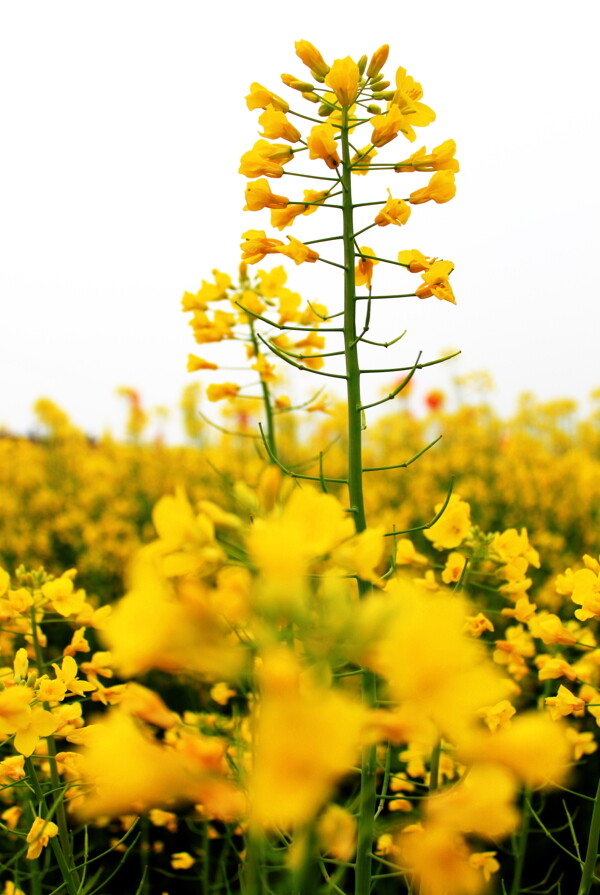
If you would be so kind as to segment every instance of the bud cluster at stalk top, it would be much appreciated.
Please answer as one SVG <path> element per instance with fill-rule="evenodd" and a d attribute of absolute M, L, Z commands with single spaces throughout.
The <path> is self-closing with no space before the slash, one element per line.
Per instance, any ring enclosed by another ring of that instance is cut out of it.
<path fill-rule="evenodd" d="M 422 101 L 423 89 L 401 66 L 396 69 L 393 86 L 382 71 L 390 51 L 387 44 L 357 62 L 348 56 L 328 64 L 316 47 L 306 40 L 296 42 L 296 54 L 309 70 L 310 78 L 287 74 L 281 76 L 283 83 L 313 107 L 301 113 L 292 109 L 288 101 L 259 83 L 253 83 L 245 100 L 250 110 L 259 110 L 260 139 L 242 156 L 239 172 L 252 180 L 245 189 L 246 211 L 270 210 L 271 226 L 279 231 L 292 226 L 297 217 L 319 212 L 319 220 L 325 216 L 321 208 L 342 208 L 336 197 L 349 192 L 343 178 L 384 171 L 395 173 L 431 172 L 430 182 L 400 198 L 387 189 L 387 196 L 362 205 L 381 206 L 363 225 L 355 227 L 355 234 L 376 227 L 406 225 L 413 207 L 430 202 L 445 203 L 456 195 L 455 174 L 459 170 L 454 140 L 447 140 L 429 151 L 423 146 L 406 158 L 380 162 L 379 151 L 401 135 L 413 143 L 416 139 L 415 129 L 427 126 L 435 120 L 435 112 Z M 442 260 L 415 249 L 402 249 L 394 260 L 382 258 L 369 246 L 359 246 L 355 239 L 356 282 L 371 291 L 374 265 L 381 261 L 403 267 L 409 273 L 420 273 L 422 281 L 414 291 L 402 290 L 402 297 L 435 298 L 456 303 L 448 278 L 454 266 L 451 261 Z M 291 236 L 287 242 L 254 228 L 243 233 L 242 260 L 253 265 L 269 254 L 283 255 L 298 263 L 318 261 L 343 266 L 311 247 L 315 244 L 327 242 L 330 247 L 334 238 L 327 236 L 304 243 Z M 308 160 L 320 162 L 320 171 L 295 171 L 290 164 L 307 152 Z M 268 180 L 286 177 L 286 189 L 272 191 Z M 299 190 L 299 177 L 316 178 L 312 189 Z M 310 131 L 304 139 L 299 128 L 306 121 L 311 122 Z M 365 136 L 356 138 L 361 129 Z M 370 131 L 365 143 L 367 127 Z"/>

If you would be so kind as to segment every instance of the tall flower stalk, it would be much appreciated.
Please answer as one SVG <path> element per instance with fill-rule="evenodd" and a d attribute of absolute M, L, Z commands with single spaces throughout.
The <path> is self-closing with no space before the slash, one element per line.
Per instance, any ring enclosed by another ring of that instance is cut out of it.
<path fill-rule="evenodd" d="M 401 133 L 411 141 L 415 139 L 414 126 L 428 125 L 436 115 L 421 102 L 422 89 L 401 67 L 396 74 L 396 89 L 388 90 L 390 84 L 380 72 L 388 57 L 388 46 L 381 47 L 369 60 L 336 59 L 330 68 L 314 45 L 302 40 L 296 44 L 297 54 L 311 71 L 311 82 L 283 74 L 282 81 L 318 108 L 319 118 L 293 111 L 285 100 L 255 82 L 247 99 L 249 109 L 264 109 L 259 119 L 264 129 L 262 136 L 303 144 L 295 148 L 261 139 L 242 158 L 240 173 L 252 178 L 317 177 L 316 187 L 332 184 L 327 190 L 305 190 L 304 201 L 295 202 L 272 192 L 264 178 L 250 183 L 246 189 L 247 208 L 256 211 L 270 207 L 272 224 L 282 229 L 300 216 L 315 212 L 315 206 L 341 210 L 341 235 L 327 236 L 304 243 L 290 236 L 288 245 L 258 229 L 244 232 L 243 259 L 252 265 L 269 254 L 284 255 L 299 264 L 320 262 L 340 268 L 343 276 L 343 326 L 321 328 L 343 339 L 343 374 L 312 370 L 317 375 L 335 376 L 345 381 L 347 404 L 347 467 L 344 481 L 348 492 L 349 509 L 357 535 L 367 530 L 364 496 L 364 473 L 362 439 L 367 409 L 394 398 L 407 384 L 416 370 L 426 365 L 419 356 L 411 366 L 382 370 L 406 374 L 386 398 L 365 406 L 362 401 L 359 348 L 366 343 L 388 347 L 391 342 L 377 343 L 365 337 L 370 327 L 372 303 L 383 298 L 435 297 L 454 303 L 454 296 L 448 280 L 454 264 L 414 251 L 400 251 L 396 260 L 381 258 L 371 248 L 358 246 L 357 235 L 373 227 L 402 226 L 409 218 L 411 205 L 428 201 L 445 202 L 454 196 L 454 172 L 458 170 L 452 140 L 427 153 L 424 147 L 405 160 L 388 163 L 373 163 L 378 148 L 394 140 Z M 356 895 L 369 895 L 372 883 L 372 857 L 377 799 L 377 754 L 374 744 L 363 747 L 357 825 L 358 831 L 357 854 L 354 870 Z M 389 197 L 358 203 L 353 202 L 352 184 L 354 176 L 380 170 L 397 172 L 434 171 L 429 185 L 414 192 L 406 200 Z M 381 261 L 423 276 L 418 288 L 392 296 L 372 295 L 373 267 Z M 284 168 L 306 149 L 311 159 L 326 164 L 329 173 L 310 174 Z M 368 709 L 377 706 L 377 676 L 371 669 L 362 668 L 362 699 Z M 300 478 L 317 478 L 294 473 L 275 452 L 269 419 L 264 443 L 271 461 Z M 362 150 L 353 146 L 354 130 L 364 125 L 372 125 L 370 141 Z M 286 117 L 287 112 L 314 125 L 305 141 Z M 343 258 L 323 257 L 311 246 L 334 245 L 342 242 Z M 358 213 L 371 213 L 370 205 L 380 208 L 374 220 L 361 228 L 357 223 Z M 298 357 L 271 344 L 272 351 L 282 360 L 297 366 Z M 361 599 L 372 591 L 372 583 L 357 577 L 357 588 Z M 333 481 L 323 472 L 322 457 L 319 479 L 324 490 Z M 366 286 L 367 295 L 358 295 L 359 286 Z M 386 100 L 385 110 L 374 102 Z M 257 321 L 270 322 L 258 314 Z M 325 322 L 341 315 L 335 312 Z M 330 199 L 340 196 L 341 204 Z"/>

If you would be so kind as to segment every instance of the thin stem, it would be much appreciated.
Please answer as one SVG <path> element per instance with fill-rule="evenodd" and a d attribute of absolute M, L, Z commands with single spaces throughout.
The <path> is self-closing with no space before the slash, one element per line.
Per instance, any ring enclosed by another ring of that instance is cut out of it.
<path fill-rule="evenodd" d="M 276 439 L 272 404 L 270 391 L 267 383 L 261 376 L 261 388 L 267 428 L 266 437 L 272 454 L 275 454 L 277 450 L 276 445 Z M 249 318 L 249 324 L 251 340 L 256 358 L 259 354 L 259 345 L 255 329 L 254 319 Z"/>
<path fill-rule="evenodd" d="M 600 776 L 599 776 L 589 832 L 585 859 L 582 870 L 582 875 L 578 895 L 587 895 L 590 891 L 594 877 L 594 871 L 596 866 L 600 836 Z"/>
<path fill-rule="evenodd" d="M 360 384 L 360 369 L 358 357 L 356 318 L 354 251 L 354 233 L 348 117 L 348 108 L 344 107 L 342 115 L 341 141 L 342 157 L 341 181 L 343 190 L 344 276 L 344 339 L 347 391 L 348 465 L 348 482 L 350 505 L 357 534 L 367 529 L 363 490 L 362 467 L 362 422 Z M 355 895 L 369 895 L 371 888 L 372 859 L 371 855 L 374 836 L 374 820 L 376 808 L 376 749 L 374 745 L 364 747 L 361 758 L 361 781 L 359 801 L 357 853 L 355 875 Z M 374 707 L 377 698 L 376 677 L 372 671 L 364 669 L 362 679 L 363 704 Z M 370 584 L 358 579 L 359 596 L 364 597 L 370 591 Z"/>

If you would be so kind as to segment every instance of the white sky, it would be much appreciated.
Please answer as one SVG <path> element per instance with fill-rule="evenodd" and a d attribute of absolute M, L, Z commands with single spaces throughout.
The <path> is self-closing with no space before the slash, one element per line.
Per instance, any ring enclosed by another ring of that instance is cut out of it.
<path fill-rule="evenodd" d="M 190 350 L 209 357 L 209 350 L 195 345 L 179 304 L 183 290 L 195 291 L 213 268 L 236 270 L 241 231 L 252 228 L 271 230 L 267 213 L 242 212 L 245 179 L 238 174 L 239 158 L 257 138 L 257 113 L 247 112 L 244 98 L 253 80 L 293 98 L 279 80 L 280 73 L 308 74 L 294 53 L 294 40 L 312 40 L 327 59 L 369 54 L 386 41 L 392 47 L 386 73 L 401 65 L 424 86 L 424 101 L 437 112 L 437 121 L 410 143 L 401 136 L 381 151 L 381 158 L 398 161 L 420 146 L 456 139 L 461 169 L 456 200 L 416 207 L 407 226 L 365 233 L 365 242 L 391 253 L 408 247 L 453 260 L 457 307 L 434 300 L 381 303 L 378 332 L 383 336 L 409 328 L 409 334 L 382 363 L 410 364 L 421 347 L 431 358 L 450 345 L 464 350 L 458 366 L 437 369 L 421 381 L 424 389 L 445 383 L 456 373 L 485 368 L 495 377 L 497 407 L 508 413 L 519 391 L 534 390 L 542 399 L 568 395 L 584 401 L 591 388 L 600 386 L 597 248 L 598 172 L 597 36 L 600 19 L 599 0 L 458 0 L 276 3 L 109 0 L 4 0 L 0 4 L 0 115 L 3 127 L 0 202 L 2 345 L 0 356 L 0 421 L 13 429 L 31 428 L 33 400 L 43 395 L 53 398 L 91 433 L 121 426 L 122 410 L 114 388 L 125 383 L 138 389 L 147 405 L 176 404 L 183 386 L 193 379 L 184 369 Z M 339 287 L 326 266 L 288 264 L 289 286 L 334 308 Z M 393 174 L 364 179 L 371 199 L 384 198 L 387 185 L 400 197 L 428 180 Z M 323 210 L 283 232 L 308 239 L 333 233 Z M 273 191 L 291 195 L 290 178 L 271 182 Z"/>

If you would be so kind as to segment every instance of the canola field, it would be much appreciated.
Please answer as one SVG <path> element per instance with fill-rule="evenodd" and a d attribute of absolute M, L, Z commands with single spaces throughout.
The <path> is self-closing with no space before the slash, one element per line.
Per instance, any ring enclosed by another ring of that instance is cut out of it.
<path fill-rule="evenodd" d="M 333 895 L 514 895 L 549 892 L 588 895 L 599 876 L 600 802 L 597 731 L 600 720 L 600 392 L 586 417 L 567 399 L 543 404 L 525 394 L 511 419 L 500 419 L 482 396 L 482 374 L 460 380 L 464 400 L 451 412 L 439 390 L 417 408 L 411 390 L 422 369 L 447 359 L 411 359 L 390 370 L 385 349 L 401 340 L 376 341 L 375 320 L 387 299 L 457 301 L 450 283 L 454 262 L 402 247 L 389 259 L 357 238 L 368 229 L 374 247 L 384 227 L 402 235 L 410 217 L 453 199 L 459 167 L 453 140 L 406 154 L 395 146 L 435 120 L 419 84 L 400 66 L 386 80 L 387 44 L 364 58 L 326 61 L 311 43 L 299 40 L 295 48 L 310 80 L 283 74 L 290 101 L 254 82 L 245 101 L 259 115 L 260 139 L 241 158 L 247 211 L 265 212 L 278 233 L 313 213 L 324 234 L 304 242 L 247 230 L 236 276 L 217 271 L 181 301 L 203 356 L 188 355 L 193 380 L 180 402 L 188 443 L 177 448 L 147 438 L 148 417 L 134 389 L 120 390 L 129 407 L 127 438 L 92 440 L 48 397 L 36 403 L 39 437 L 2 433 L 0 440 L 0 881 L 4 895 Z M 285 263 L 334 266 L 340 275 L 339 307 L 329 308 L 293 292 L 283 265 L 254 268 L 272 254 Z M 364 399 L 364 346 L 382 348 L 380 398 Z M 295 404 L 282 370 L 314 375 L 318 387 Z M 219 360 L 224 342 L 241 356 L 234 369 Z M 327 398 L 327 376 L 344 388 L 344 399 Z M 300 198 L 295 176 L 316 179 Z M 357 201 L 366 174 L 374 199 Z M 282 180 L 287 194 L 272 192 L 268 180 Z"/>

